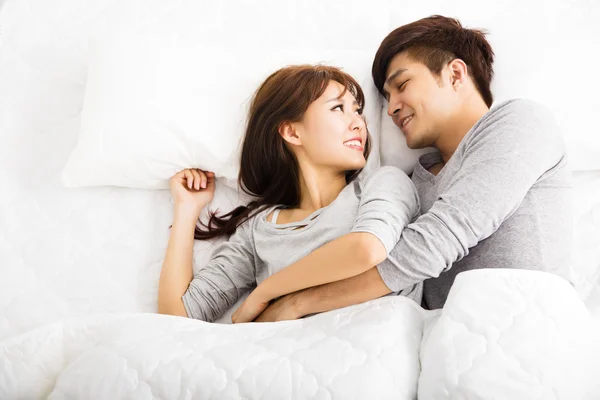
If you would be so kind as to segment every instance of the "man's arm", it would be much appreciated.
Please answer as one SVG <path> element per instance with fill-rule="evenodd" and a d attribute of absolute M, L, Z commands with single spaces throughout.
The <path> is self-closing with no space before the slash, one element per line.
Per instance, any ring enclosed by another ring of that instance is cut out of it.
<path fill-rule="evenodd" d="M 403 231 L 401 238 L 386 260 L 377 267 L 385 283 L 393 291 L 398 291 L 429 278 L 437 277 L 467 255 L 470 249 L 493 234 L 508 217 L 512 216 L 536 182 L 544 179 L 566 164 L 565 146 L 557 126 L 548 110 L 529 101 L 518 100 L 505 104 L 494 113 L 478 123 L 477 130 L 470 135 L 453 156 L 460 157 L 460 169 L 455 173 L 431 208 Z"/>
<path fill-rule="evenodd" d="M 392 292 L 384 283 L 377 269 L 373 267 L 361 274 L 347 279 L 310 288 L 284 296 L 269 306 L 255 321 L 260 322 L 271 322 L 285 320 L 297 319 L 310 314 L 324 312 L 361 303 L 387 295 Z"/>

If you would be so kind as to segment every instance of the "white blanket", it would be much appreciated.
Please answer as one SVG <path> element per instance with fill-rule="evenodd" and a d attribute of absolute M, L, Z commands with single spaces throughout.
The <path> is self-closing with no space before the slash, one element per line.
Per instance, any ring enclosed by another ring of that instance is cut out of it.
<path fill-rule="evenodd" d="M 153 314 L 106 314 L 62 321 L 7 340 L 0 344 L 0 398 L 99 399 L 192 398 L 245 399 L 355 399 L 376 398 L 415 399 L 440 399 L 592 399 L 600 395 L 600 383 L 596 380 L 600 366 L 600 324 L 591 315 L 570 285 L 561 278 L 542 272 L 506 270 L 480 270 L 460 274 L 442 312 L 427 312 L 404 297 L 389 297 L 295 321 L 260 324 L 224 325 Z"/>

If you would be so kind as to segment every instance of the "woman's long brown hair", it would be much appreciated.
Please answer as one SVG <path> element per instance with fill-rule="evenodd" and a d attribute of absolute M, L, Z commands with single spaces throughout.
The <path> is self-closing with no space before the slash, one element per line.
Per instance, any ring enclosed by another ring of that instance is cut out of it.
<path fill-rule="evenodd" d="M 294 155 L 286 146 L 279 132 L 280 126 L 286 122 L 300 122 L 310 104 L 319 98 L 325 91 L 330 81 L 336 81 L 345 87 L 355 98 L 361 110 L 364 106 L 364 93 L 356 80 L 336 67 L 317 65 L 298 65 L 283 68 L 270 75 L 257 90 L 251 102 L 248 121 L 242 146 L 238 182 L 240 189 L 256 198 L 247 205 L 238 207 L 226 214 L 219 217 L 215 211 L 211 212 L 208 224 L 203 224 L 203 229 L 197 227 L 194 235 L 195 239 L 204 240 L 223 235 L 232 235 L 240 225 L 253 216 L 271 206 L 278 205 L 289 207 L 297 207 L 300 201 L 300 174 L 298 162 Z M 348 183 L 355 179 L 360 170 L 346 171 L 346 179 Z M 367 159 L 370 151 L 370 138 L 368 133 L 363 156 Z"/>

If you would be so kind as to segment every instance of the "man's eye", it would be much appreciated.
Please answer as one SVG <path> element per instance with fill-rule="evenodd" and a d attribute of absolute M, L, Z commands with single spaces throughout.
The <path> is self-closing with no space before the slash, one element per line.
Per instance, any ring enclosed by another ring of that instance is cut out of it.
<path fill-rule="evenodd" d="M 403 82 L 396 88 L 400 91 L 402 91 L 405 87 L 408 81 L 409 80 L 407 80 Z"/>

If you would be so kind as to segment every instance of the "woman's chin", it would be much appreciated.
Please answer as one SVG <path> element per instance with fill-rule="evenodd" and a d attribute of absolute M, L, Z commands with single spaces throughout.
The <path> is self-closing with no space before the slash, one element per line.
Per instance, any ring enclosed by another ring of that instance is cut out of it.
<path fill-rule="evenodd" d="M 347 170 L 358 170 L 362 169 L 366 166 L 366 162 L 363 157 L 363 159 L 362 160 L 358 160 L 354 162 L 349 163 L 349 164 L 346 169 Z"/>

